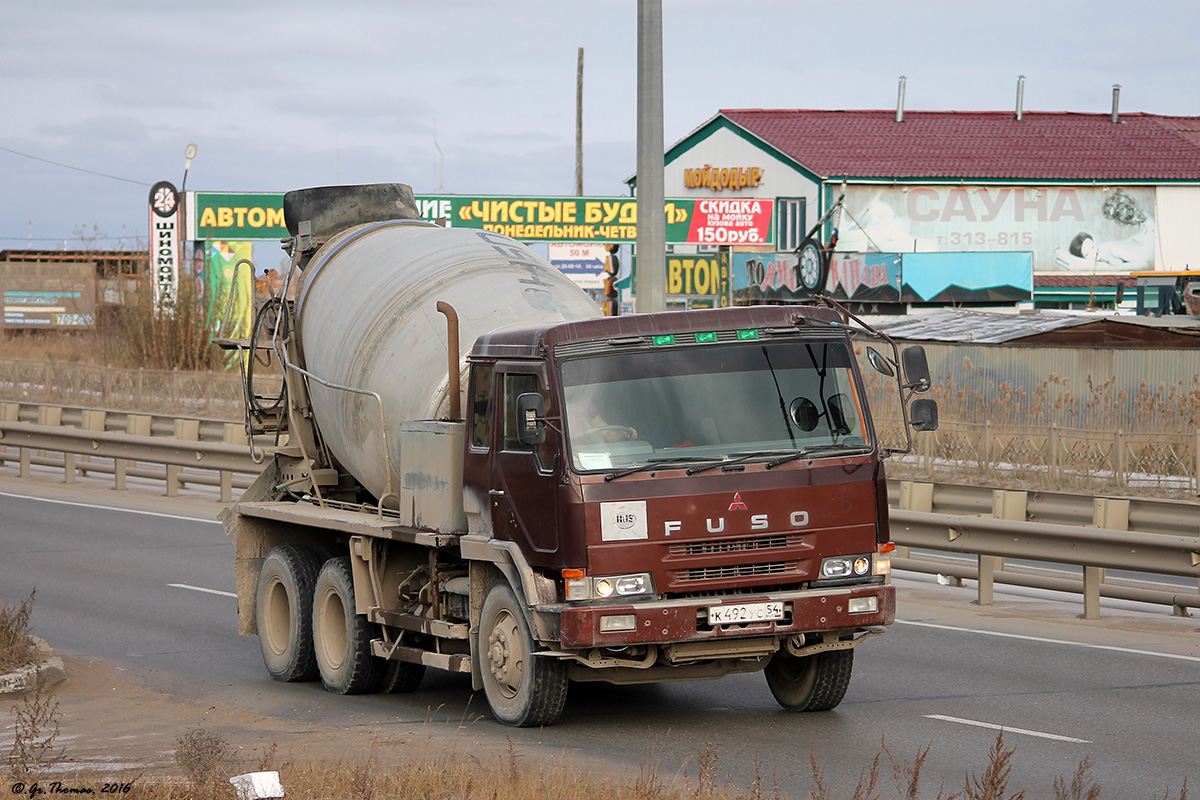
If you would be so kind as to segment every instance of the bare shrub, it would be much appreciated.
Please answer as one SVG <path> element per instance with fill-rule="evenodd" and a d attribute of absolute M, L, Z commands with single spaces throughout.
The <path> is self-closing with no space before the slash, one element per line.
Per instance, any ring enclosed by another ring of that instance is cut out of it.
<path fill-rule="evenodd" d="M 200 727 L 189 729 L 177 737 L 174 757 L 177 764 L 184 772 L 189 781 L 197 790 L 219 786 L 226 781 L 234 765 L 234 749 L 223 734 Z"/>
<path fill-rule="evenodd" d="M 62 760 L 65 752 L 57 743 L 59 732 L 59 704 L 52 689 L 39 678 L 31 691 L 25 693 L 13 708 L 15 718 L 13 743 L 8 760 L 10 774 L 17 780 L 38 780 L 44 771 Z"/>
<path fill-rule="evenodd" d="M 36 652 L 30 632 L 30 619 L 36 588 L 26 600 L 16 604 L 0 606 L 0 671 L 11 670 L 32 664 L 36 659 Z"/>

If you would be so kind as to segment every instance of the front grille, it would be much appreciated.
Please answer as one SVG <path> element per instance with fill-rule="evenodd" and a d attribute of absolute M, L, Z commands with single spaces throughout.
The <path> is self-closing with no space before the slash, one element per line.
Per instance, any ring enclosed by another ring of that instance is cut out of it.
<path fill-rule="evenodd" d="M 773 534 L 748 538 L 707 541 L 695 541 L 674 543 L 668 548 L 671 556 L 694 556 L 763 550 L 797 546 L 803 542 L 802 534 Z"/>
<path fill-rule="evenodd" d="M 697 567 L 676 571 L 677 582 L 687 582 L 717 580 L 775 575 L 799 572 L 799 562 L 792 561 L 783 562 Z"/>

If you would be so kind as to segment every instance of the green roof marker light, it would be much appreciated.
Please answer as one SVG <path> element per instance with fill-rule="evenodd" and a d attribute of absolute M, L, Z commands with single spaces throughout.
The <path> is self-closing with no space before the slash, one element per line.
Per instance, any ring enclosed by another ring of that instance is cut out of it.
<path fill-rule="evenodd" d="M 674 345 L 676 342 L 674 335 L 654 335 L 651 340 L 653 346 L 665 346 Z"/>
<path fill-rule="evenodd" d="M 718 334 L 714 331 L 712 332 L 702 332 L 694 334 L 694 339 L 696 343 L 714 343 L 718 341 Z"/>
<path fill-rule="evenodd" d="M 760 338 L 758 329 L 750 329 L 746 330 L 737 330 L 737 338 L 739 341 L 744 340 L 752 340 Z"/>

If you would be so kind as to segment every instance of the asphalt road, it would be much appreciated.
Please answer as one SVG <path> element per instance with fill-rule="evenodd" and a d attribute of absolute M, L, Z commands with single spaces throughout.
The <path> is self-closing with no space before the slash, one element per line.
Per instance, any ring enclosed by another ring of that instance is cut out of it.
<path fill-rule="evenodd" d="M 717 759 L 720 771 L 745 788 L 757 777 L 793 797 L 806 797 L 812 781 L 810 757 L 815 758 L 828 785 L 847 795 L 884 743 L 899 760 L 911 762 L 928 745 L 922 776 L 931 797 L 943 781 L 947 792 L 961 791 L 966 773 L 981 773 L 1000 726 L 1014 747 L 1012 787 L 1030 790 L 1030 797 L 1052 797 L 1055 776 L 1070 776 L 1085 756 L 1108 798 L 1175 797 L 1187 776 L 1197 780 L 1196 744 L 1200 741 L 1200 622 L 1170 617 L 1163 609 L 1106 603 L 1101 621 L 1081 621 L 1079 601 L 1030 592 L 1002 595 L 990 609 L 971 605 L 972 590 L 943 587 L 917 576 L 899 577 L 899 623 L 859 649 L 848 697 L 833 713 L 791 714 L 778 709 L 761 675 L 732 676 L 717 681 L 630 687 L 574 684 L 563 720 L 550 729 L 516 730 L 496 725 L 465 677 L 431 671 L 422 689 L 413 695 L 335 697 L 315 686 L 270 682 L 261 666 L 256 638 L 237 636 L 231 548 L 214 516 L 220 506 L 208 495 L 168 501 L 153 490 L 121 494 L 102 488 L 0 478 L 0 600 L 10 603 L 37 589 L 33 628 L 63 655 L 101 662 L 135 684 L 183 699 L 252 711 L 294 729 L 321 724 L 359 732 L 442 727 L 502 749 L 509 741 L 528 757 L 576 756 L 634 770 L 649 765 L 665 778 L 696 775 L 697 761 L 705 750 Z"/>

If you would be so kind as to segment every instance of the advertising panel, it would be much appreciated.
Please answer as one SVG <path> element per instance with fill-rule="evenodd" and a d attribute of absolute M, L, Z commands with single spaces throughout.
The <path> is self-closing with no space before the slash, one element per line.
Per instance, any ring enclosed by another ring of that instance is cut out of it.
<path fill-rule="evenodd" d="M 3 305 L 3 327 L 7 329 L 90 329 L 95 327 L 96 264 L 92 263 L 60 263 L 0 262 L 0 301 Z"/>
<path fill-rule="evenodd" d="M 964 252 L 960 253 L 903 253 L 903 278 L 902 301 L 908 303 L 946 303 L 1013 302 L 1029 300 L 1032 296 L 1032 255 L 1027 252 Z"/>
<path fill-rule="evenodd" d="M 150 188 L 149 202 L 150 258 L 154 305 L 157 313 L 172 317 L 177 299 L 181 255 L 179 194 L 169 181 L 160 181 Z"/>
<path fill-rule="evenodd" d="M 283 205 L 283 193 L 270 193 L 188 192 L 188 230 L 194 240 L 248 241 L 255 240 L 281 240 L 289 236 L 284 220 Z"/>
<path fill-rule="evenodd" d="M 635 198 L 606 198 L 446 195 L 419 195 L 415 196 L 422 218 L 430 222 L 443 218 L 449 226 L 494 231 L 525 242 L 591 242 L 596 244 L 630 242 L 637 239 L 637 206 Z M 677 244 L 765 244 L 773 241 L 772 199 L 701 199 L 668 199 L 665 204 L 667 243 Z M 282 193 L 189 192 L 188 228 L 194 240 L 278 240 L 287 238 Z"/>
<path fill-rule="evenodd" d="M 839 232 L 839 248 L 849 251 L 875 251 L 911 253 L 1032 251 L 1032 269 L 1039 271 L 1125 273 L 1155 268 L 1155 194 L 1153 188 L 982 186 L 925 186 L 899 187 L 848 186 Z"/>
<path fill-rule="evenodd" d="M 667 295 L 669 300 L 679 300 L 683 298 L 691 298 L 687 305 L 692 308 L 728 307 L 730 299 L 729 261 L 726 253 L 704 255 L 668 255 L 666 262 Z"/>
<path fill-rule="evenodd" d="M 581 288 L 587 290 L 598 290 L 603 288 L 605 267 L 608 254 L 604 244 L 578 243 L 550 243 L 548 247 L 548 261 Z"/>
<path fill-rule="evenodd" d="M 235 266 L 243 259 L 250 260 L 252 255 L 252 243 L 248 241 L 212 241 L 207 244 L 204 274 L 205 278 L 205 295 L 208 301 L 209 330 L 228 338 L 249 338 L 254 310 L 254 293 L 255 277 L 249 265 L 243 264 L 235 270 Z"/>
<path fill-rule="evenodd" d="M 791 252 L 761 253 L 749 254 L 736 252 L 731 254 L 731 288 L 734 301 L 745 302 L 786 301 L 804 299 L 812 296 L 803 289 L 798 278 L 796 254 Z"/>
<path fill-rule="evenodd" d="M 901 299 L 901 269 L 902 259 L 899 254 L 873 253 L 833 253 L 830 260 L 827 290 L 835 300 L 846 302 L 899 303 Z"/>

